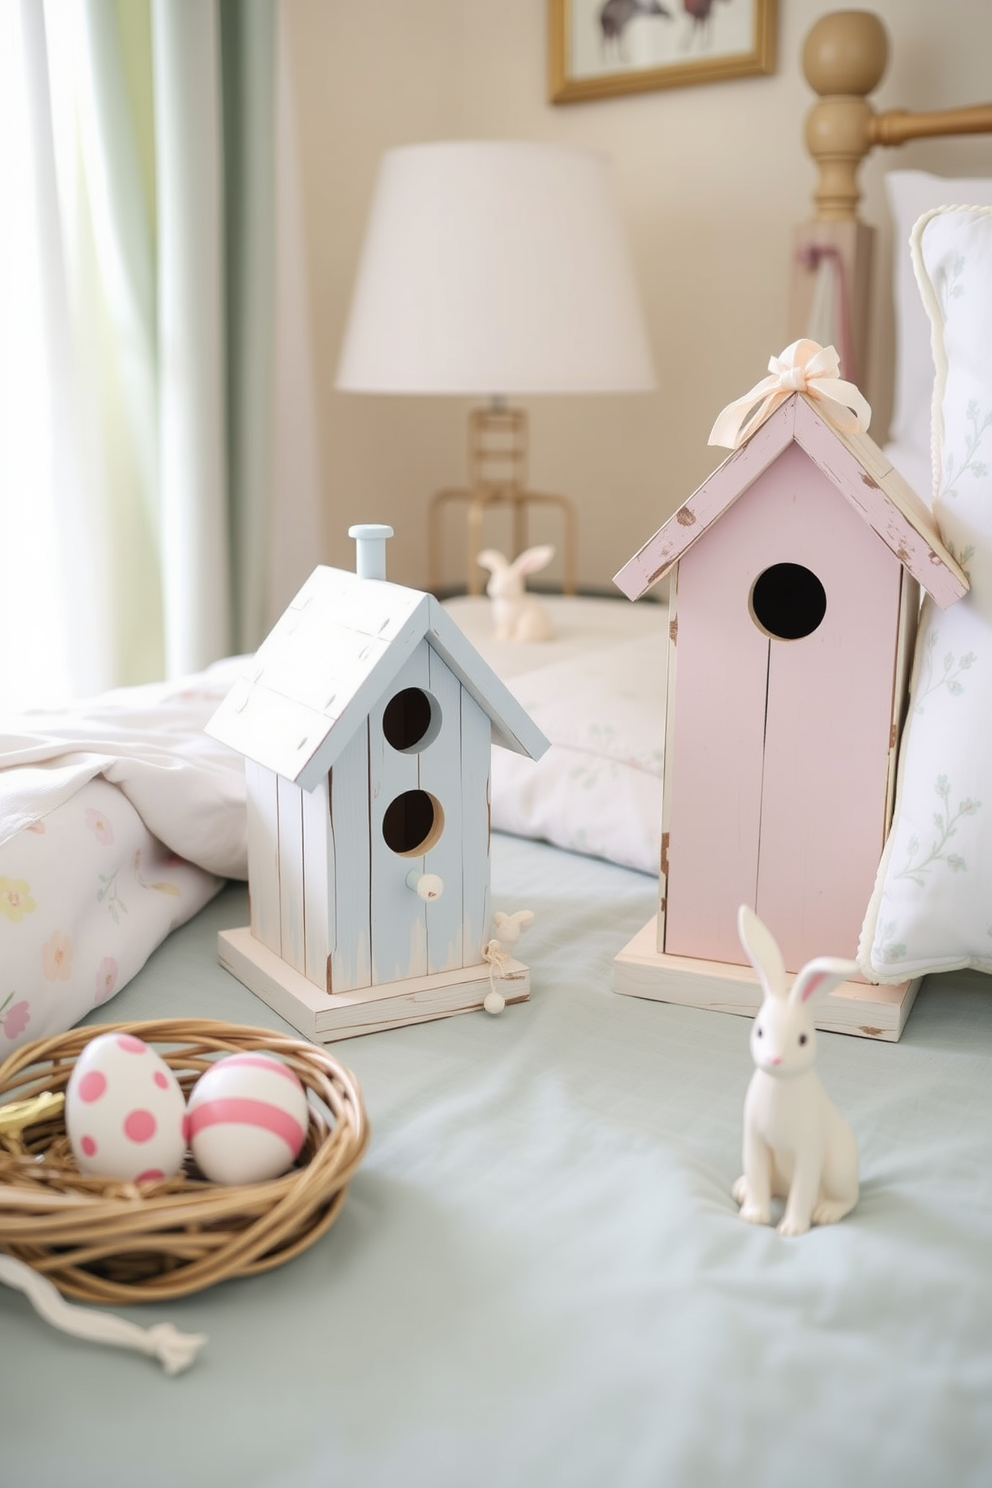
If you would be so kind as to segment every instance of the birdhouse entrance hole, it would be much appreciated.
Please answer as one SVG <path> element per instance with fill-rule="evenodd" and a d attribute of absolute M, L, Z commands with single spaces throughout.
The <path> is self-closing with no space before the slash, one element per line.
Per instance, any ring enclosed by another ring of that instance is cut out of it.
<path fill-rule="evenodd" d="M 391 698 L 384 711 L 382 721 L 383 732 L 388 743 L 398 752 L 415 753 L 425 749 L 439 734 L 441 723 L 441 711 L 435 699 L 419 687 L 403 688 Z"/>
<path fill-rule="evenodd" d="M 787 640 L 800 639 L 814 632 L 823 621 L 827 605 L 826 593 L 821 582 L 811 570 L 799 564 L 786 562 L 773 565 L 760 574 L 753 587 L 750 600 L 750 611 L 755 622 L 769 637 Z"/>
<path fill-rule="evenodd" d="M 402 856 L 417 856 L 429 850 L 439 840 L 444 824 L 444 814 L 441 805 L 433 795 L 420 788 L 401 793 L 388 806 L 383 817 L 382 834 L 387 846 L 396 854 Z"/>

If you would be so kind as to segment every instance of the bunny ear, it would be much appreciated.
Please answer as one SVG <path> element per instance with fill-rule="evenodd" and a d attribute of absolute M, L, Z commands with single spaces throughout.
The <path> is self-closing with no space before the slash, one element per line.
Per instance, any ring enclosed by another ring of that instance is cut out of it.
<path fill-rule="evenodd" d="M 825 995 L 859 970 L 857 962 L 831 957 L 819 957 L 807 963 L 797 975 L 789 995 L 789 1001 L 795 1003 L 805 1003 Z"/>
<path fill-rule="evenodd" d="M 534 573 L 546 566 L 554 556 L 555 550 L 554 545 L 539 545 L 527 549 L 515 558 L 510 567 L 515 572 L 524 575 Z"/>
<path fill-rule="evenodd" d="M 476 557 L 476 563 L 492 572 L 503 572 L 509 567 L 507 560 L 503 554 L 495 549 L 487 548 L 479 552 Z"/>
<path fill-rule="evenodd" d="M 741 905 L 738 912 L 738 932 L 741 943 L 760 980 L 766 996 L 786 997 L 786 976 L 784 964 L 777 944 L 771 933 L 754 912 L 747 905 Z"/>

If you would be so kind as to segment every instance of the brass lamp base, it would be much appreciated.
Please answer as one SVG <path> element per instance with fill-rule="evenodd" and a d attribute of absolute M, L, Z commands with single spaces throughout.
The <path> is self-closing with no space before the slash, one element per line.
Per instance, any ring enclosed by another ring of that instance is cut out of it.
<path fill-rule="evenodd" d="M 441 584 L 442 522 L 445 506 L 452 502 L 466 503 L 467 594 L 480 595 L 484 584 L 477 558 L 482 546 L 482 528 L 486 509 L 493 506 L 508 506 L 512 514 L 512 557 L 528 547 L 528 508 L 532 506 L 554 506 L 561 512 L 564 530 L 562 550 L 564 570 L 563 593 L 573 596 L 576 590 L 577 520 L 574 504 L 568 497 L 532 491 L 526 488 L 527 440 L 527 414 L 523 411 L 496 406 L 469 413 L 468 440 L 469 481 L 467 487 L 442 489 L 432 498 L 429 511 L 428 554 L 429 589 L 437 593 Z"/>

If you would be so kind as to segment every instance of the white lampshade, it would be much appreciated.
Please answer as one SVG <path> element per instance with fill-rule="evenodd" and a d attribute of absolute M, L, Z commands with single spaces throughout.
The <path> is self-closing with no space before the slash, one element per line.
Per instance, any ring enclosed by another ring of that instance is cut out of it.
<path fill-rule="evenodd" d="M 387 152 L 382 161 L 337 377 L 338 388 L 361 392 L 493 395 L 648 391 L 656 382 L 639 297 L 604 157 L 585 150 L 545 143 L 454 142 L 410 146 Z"/>

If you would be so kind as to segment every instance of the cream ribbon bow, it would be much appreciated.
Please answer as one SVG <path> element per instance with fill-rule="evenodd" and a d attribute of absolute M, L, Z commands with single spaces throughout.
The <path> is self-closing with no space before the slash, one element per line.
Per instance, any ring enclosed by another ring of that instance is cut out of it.
<path fill-rule="evenodd" d="M 769 374 L 746 394 L 724 408 L 715 421 L 708 440 L 708 444 L 737 449 L 792 393 L 801 392 L 814 401 L 826 420 L 842 433 L 863 432 L 869 427 L 871 407 L 855 385 L 839 377 L 840 366 L 838 354 L 833 346 L 823 347 L 811 340 L 801 339 L 788 346 L 779 356 L 770 357 Z"/>

